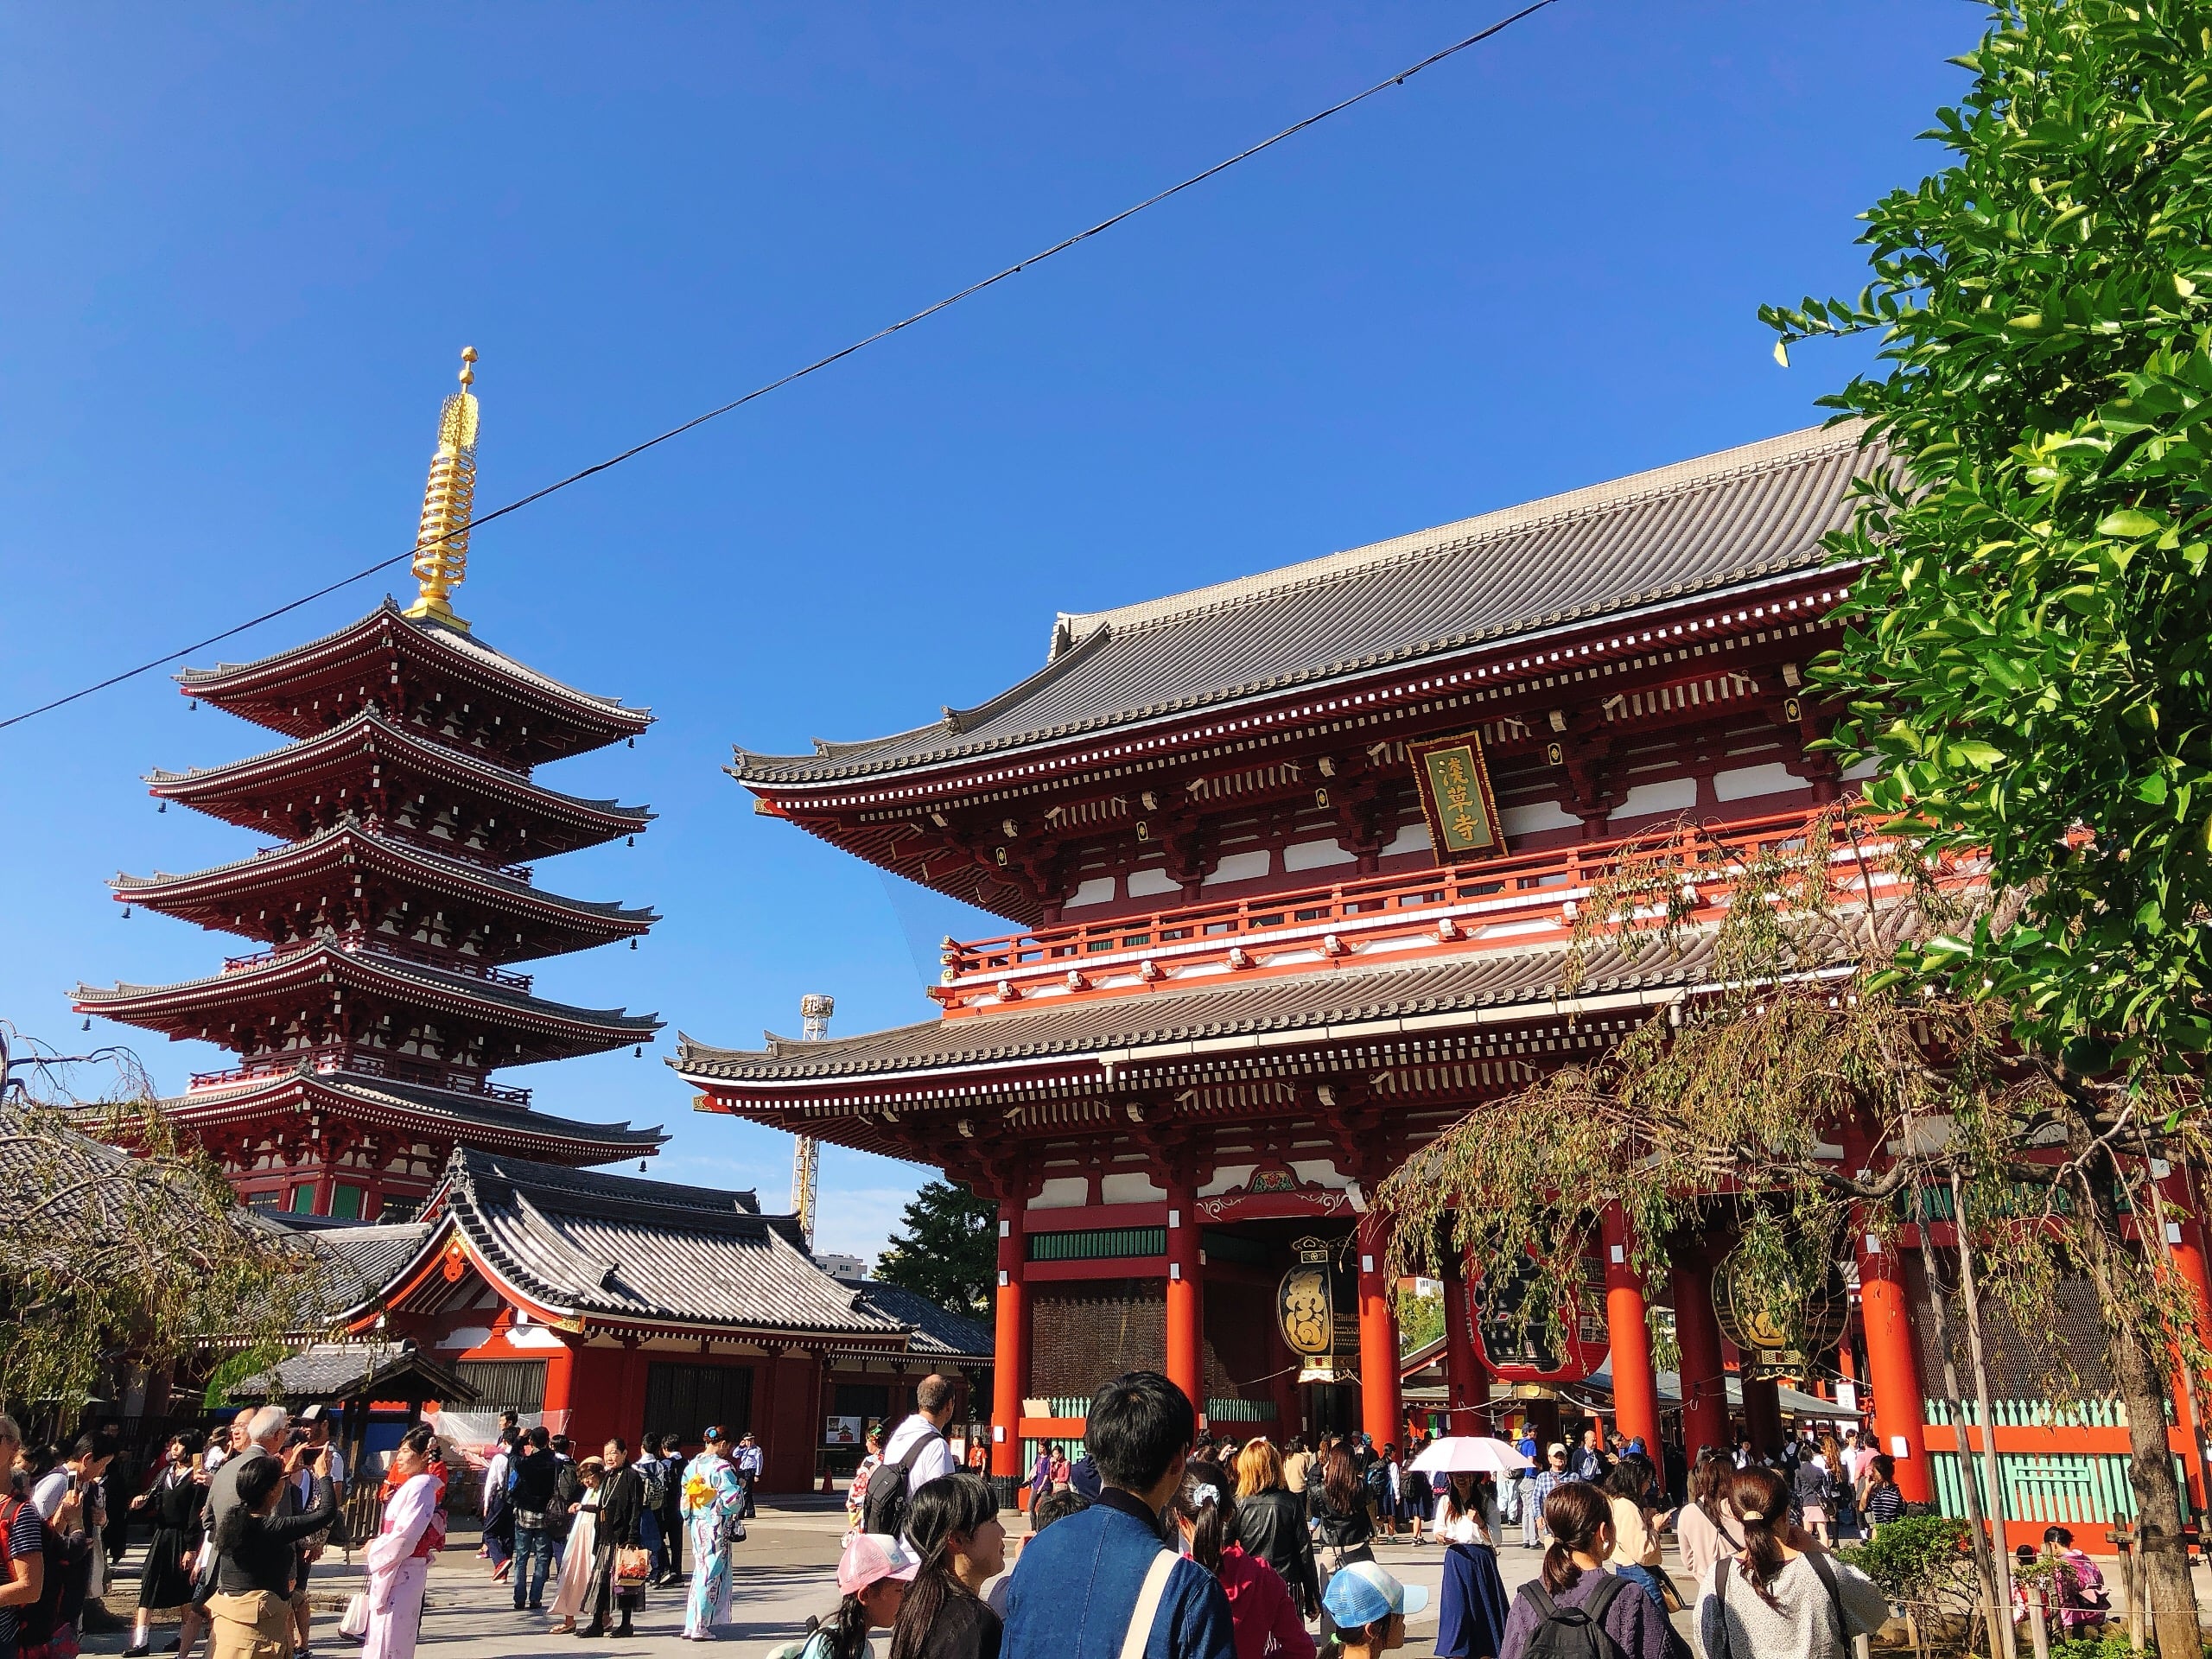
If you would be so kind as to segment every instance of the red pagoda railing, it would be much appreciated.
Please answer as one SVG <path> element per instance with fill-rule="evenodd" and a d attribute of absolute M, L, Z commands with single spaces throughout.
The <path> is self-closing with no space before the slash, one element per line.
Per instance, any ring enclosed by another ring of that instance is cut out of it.
<path fill-rule="evenodd" d="M 498 1084 L 474 1074 L 454 1072 L 391 1058 L 342 1045 L 325 1045 L 260 1057 L 228 1069 L 192 1074 L 188 1087 L 194 1091 L 245 1082 L 297 1075 L 343 1073 L 413 1084 L 518 1107 L 528 1107 L 532 1095 L 527 1088 Z"/>
<path fill-rule="evenodd" d="M 393 941 L 373 936 L 343 935 L 331 938 L 292 942 L 252 954 L 225 959 L 225 973 L 253 967 L 327 944 L 351 953 L 385 957 L 419 963 L 528 994 L 535 982 L 532 976 L 504 969 L 459 955 L 404 941 Z"/>
<path fill-rule="evenodd" d="M 944 982 L 932 993 L 951 1012 L 986 998 L 1007 1002 L 1049 988 L 1057 994 L 1144 988 L 1191 976 L 1304 963 L 1311 967 L 1376 948 L 1528 948 L 1564 939 L 1573 931 L 1577 906 L 1594 884 L 1623 868 L 1624 855 L 1647 859 L 1660 850 L 1658 838 L 1647 835 L 1518 855 L 1056 926 L 945 947 Z M 1802 848 L 1809 830 L 1828 807 L 1745 820 L 1715 830 L 1691 829 L 1665 850 L 1678 861 L 1684 897 L 1693 912 L 1713 912 L 1725 904 L 1734 874 L 1749 857 Z M 1841 832 L 1829 857 L 1832 886 L 1839 899 L 1897 894 L 1902 880 L 1880 856 L 1891 844 L 1878 832 L 1862 829 L 1857 846 Z"/>

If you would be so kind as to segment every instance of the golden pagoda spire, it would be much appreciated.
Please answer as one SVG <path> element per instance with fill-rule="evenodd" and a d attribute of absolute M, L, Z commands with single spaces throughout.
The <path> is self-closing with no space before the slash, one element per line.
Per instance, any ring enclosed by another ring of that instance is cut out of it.
<path fill-rule="evenodd" d="M 430 620 L 466 631 L 469 625 L 450 609 L 449 594 L 465 579 L 468 536 L 473 512 L 475 447 L 479 423 L 478 403 L 471 391 L 477 352 L 473 346 L 463 347 L 459 391 L 444 400 L 437 443 L 427 481 L 412 569 L 418 582 L 418 600 L 404 612 L 407 616 Z"/>

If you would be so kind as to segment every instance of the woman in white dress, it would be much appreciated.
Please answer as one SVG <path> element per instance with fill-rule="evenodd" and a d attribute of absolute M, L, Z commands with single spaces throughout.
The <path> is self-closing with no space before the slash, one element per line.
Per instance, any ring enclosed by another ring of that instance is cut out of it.
<path fill-rule="evenodd" d="M 569 1507 L 574 1518 L 563 1550 L 556 1593 L 550 1611 L 562 1621 L 556 1628 L 560 1633 L 573 1633 L 576 1628 L 576 1616 L 588 1604 L 594 1567 L 597 1542 L 597 1518 L 604 1466 L 601 1458 L 586 1458 L 576 1467 L 585 1490 L 578 1503 Z"/>
<path fill-rule="evenodd" d="M 418 1426 L 409 1432 L 391 1456 L 386 1501 L 378 1535 L 369 1543 L 365 1556 L 369 1626 L 361 1659 L 412 1659 L 419 1629 L 429 1558 L 444 1542 L 443 1476 L 430 1466 L 435 1438 L 429 1426 Z"/>

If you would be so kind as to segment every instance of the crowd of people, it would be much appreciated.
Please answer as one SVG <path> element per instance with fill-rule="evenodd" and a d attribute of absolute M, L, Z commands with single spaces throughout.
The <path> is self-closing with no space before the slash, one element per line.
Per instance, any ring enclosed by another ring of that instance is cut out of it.
<path fill-rule="evenodd" d="M 25 1446 L 16 1422 L 0 1415 L 0 1467 L 15 1471 L 0 1510 L 6 1570 L 0 1577 L 0 1659 L 74 1659 L 94 1618 L 105 1616 L 106 1579 L 127 1545 L 129 1520 L 137 1516 L 151 1528 L 125 1659 L 147 1659 L 155 1616 L 176 1614 L 180 1630 L 162 1650 L 192 1659 L 204 1637 L 209 1659 L 312 1659 L 309 1573 L 336 1532 L 346 1470 L 321 1419 L 295 1423 L 282 1407 L 239 1414 L 219 1435 L 171 1436 L 137 1493 L 118 1503 L 110 1476 L 118 1453 L 111 1436 L 84 1435 L 65 1456 L 53 1446 Z M 378 1535 L 365 1541 L 366 1577 L 358 1631 L 369 1659 L 408 1659 L 413 1652 L 428 1559 L 442 1540 L 444 1474 L 430 1431 L 417 1427 L 407 1434 L 391 1457 Z"/>
<path fill-rule="evenodd" d="M 1878 1589 L 1833 1553 L 1839 1538 L 1875 1532 L 1903 1513 L 1891 1459 L 1855 1435 L 1801 1437 L 1763 1457 L 1749 1445 L 1702 1450 L 1688 1469 L 1592 1425 L 1573 1444 L 1522 1442 L 1530 1468 L 1511 1476 L 1428 1473 L 1419 1459 L 1427 1437 L 1377 1446 L 1364 1435 L 1233 1440 L 1200 1435 L 1192 1403 L 1164 1376 L 1139 1371 L 1115 1378 L 1092 1402 L 1081 1446 L 1041 1446 L 1028 1472 L 1028 1527 L 1011 1541 L 991 1483 L 961 1463 L 949 1434 L 957 1390 L 950 1378 L 925 1378 L 912 1413 L 886 1433 L 874 1427 L 849 1490 L 836 1605 L 771 1659 L 876 1659 L 872 1633 L 887 1632 L 887 1659 L 1364 1659 L 1398 1649 L 1428 1593 L 1382 1569 L 1373 1546 L 1386 1536 L 1446 1551 L 1435 1651 L 1452 1659 L 1528 1659 L 1585 1649 L 1598 1634 L 1624 1659 L 1839 1659 L 1891 1613 Z M 128 1497 L 117 1493 L 111 1437 L 27 1448 L 14 1421 L 0 1416 L 0 1465 L 16 1473 L 0 1516 L 0 1659 L 73 1659 L 131 1518 L 150 1529 L 125 1659 L 148 1659 L 156 1616 L 179 1618 L 163 1652 L 210 1659 L 313 1659 L 308 1576 L 325 1548 L 348 1546 L 339 1517 L 348 1472 L 324 1421 L 293 1420 L 276 1406 L 240 1414 L 218 1436 L 175 1435 Z M 508 1414 L 483 1470 L 481 1554 L 520 1612 L 577 1637 L 631 1635 L 648 1588 L 684 1584 L 682 1636 L 711 1641 L 733 1617 L 734 1560 L 764 1467 L 755 1438 L 710 1424 L 688 1458 L 675 1434 L 607 1440 L 594 1455 Z M 447 1471 L 432 1430 L 416 1427 L 390 1455 L 364 1560 L 365 1583 L 340 1626 L 370 1659 L 413 1659 L 429 1563 L 445 1540 Z M 2048 1583 L 2058 1634 L 2092 1632 L 2110 1613 L 2100 1573 L 2063 1528 L 2052 1528 L 2024 1582 Z M 1544 1551 L 1538 1574 L 1509 1598 L 1498 1565 L 1499 1537 L 1518 1522 L 1522 1546 Z M 1677 1544 L 1682 1581 L 1667 1571 L 1663 1540 Z"/>

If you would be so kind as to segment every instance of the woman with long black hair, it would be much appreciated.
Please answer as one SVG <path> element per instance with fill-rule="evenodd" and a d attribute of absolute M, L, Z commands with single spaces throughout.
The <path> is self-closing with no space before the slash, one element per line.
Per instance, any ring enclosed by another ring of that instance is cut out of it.
<path fill-rule="evenodd" d="M 985 1585 L 1004 1567 L 1005 1532 L 991 1487 L 982 1476 L 957 1471 L 927 1482 L 912 1493 L 906 1522 L 906 1535 L 920 1563 L 904 1598 L 893 1630 L 889 1659 L 997 1659 L 1001 1637 L 1001 1618 L 982 1599 Z"/>
<path fill-rule="evenodd" d="M 1538 1630 L 1565 1612 L 1597 1624 L 1611 1639 L 1622 1659 L 1666 1659 L 1672 1630 L 1662 1612 L 1636 1585 L 1605 1569 L 1616 1544 L 1608 1497 L 1598 1486 L 1573 1480 L 1554 1488 L 1544 1501 L 1542 1521 L 1552 1540 L 1544 1558 L 1540 1579 L 1520 1586 L 1508 1618 L 1497 1659 L 1520 1659 Z"/>
<path fill-rule="evenodd" d="M 200 1514 L 207 1497 L 207 1478 L 195 1465 L 195 1437 L 179 1433 L 168 1441 L 166 1461 L 148 1491 L 130 1501 L 130 1510 L 151 1518 L 153 1534 L 143 1567 L 137 1610 L 125 1659 L 143 1659 L 149 1651 L 150 1619 L 154 1611 L 182 1608 L 180 1652 L 189 1655 L 195 1643 L 200 1618 L 192 1603 L 193 1568 L 201 1541 Z"/>
<path fill-rule="evenodd" d="M 1190 1558 L 1214 1575 L 1230 1605 L 1236 1659 L 1313 1659 L 1315 1649 L 1289 1586 L 1273 1565 L 1245 1549 L 1240 1539 L 1240 1510 L 1233 1499 L 1226 1471 L 1216 1465 L 1195 1462 L 1187 1465 L 1185 1482 L 1170 1506 Z"/>

